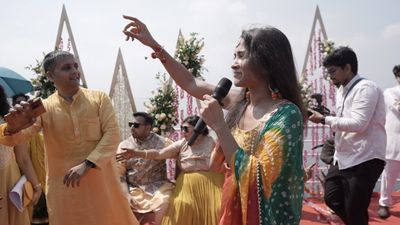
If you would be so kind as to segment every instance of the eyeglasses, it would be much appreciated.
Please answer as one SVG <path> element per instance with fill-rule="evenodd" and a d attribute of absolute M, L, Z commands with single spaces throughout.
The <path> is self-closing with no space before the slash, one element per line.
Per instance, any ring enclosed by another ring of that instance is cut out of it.
<path fill-rule="evenodd" d="M 131 127 L 135 128 L 138 128 L 142 125 L 144 125 L 136 122 L 130 122 L 128 123 L 129 127 L 133 128 Z"/>
<path fill-rule="evenodd" d="M 337 68 L 332 67 L 328 69 L 327 72 L 329 76 L 333 75 L 337 70 Z"/>
<path fill-rule="evenodd" d="M 181 126 L 181 131 L 185 132 L 186 133 L 190 132 L 189 131 L 189 127 L 187 126 Z"/>

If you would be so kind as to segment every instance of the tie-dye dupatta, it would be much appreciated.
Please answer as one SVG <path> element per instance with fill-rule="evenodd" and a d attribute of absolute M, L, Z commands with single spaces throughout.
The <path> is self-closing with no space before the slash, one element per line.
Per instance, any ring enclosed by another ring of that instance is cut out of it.
<path fill-rule="evenodd" d="M 291 103 L 286 103 L 279 106 L 266 122 L 259 135 L 253 151 L 248 148 L 242 148 L 250 143 L 249 137 L 245 135 L 240 135 L 236 136 L 238 133 L 234 131 L 235 138 L 240 146 L 232 158 L 231 165 L 233 165 L 229 190 L 225 190 L 224 197 L 227 201 L 224 206 L 223 216 L 220 225 L 256 225 L 279 224 L 298 224 L 300 221 L 304 183 L 303 178 L 304 173 L 302 164 L 303 130 L 303 123 L 302 116 L 297 106 Z"/>

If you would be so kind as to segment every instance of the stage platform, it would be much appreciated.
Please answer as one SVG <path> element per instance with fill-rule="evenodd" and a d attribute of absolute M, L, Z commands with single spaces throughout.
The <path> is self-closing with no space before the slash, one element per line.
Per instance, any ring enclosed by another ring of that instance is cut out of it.
<path fill-rule="evenodd" d="M 304 200 L 303 207 L 302 217 L 300 225 L 317 225 L 324 224 L 339 225 L 343 224 L 339 218 L 329 210 L 329 208 L 325 205 L 321 199 L 309 197 Z M 391 216 L 384 220 L 379 218 L 377 214 L 379 195 L 379 193 L 374 192 L 369 209 L 369 214 L 370 218 L 369 221 L 369 225 L 375 225 L 379 224 L 390 225 L 400 225 L 400 191 L 394 193 L 393 201 L 395 203 L 391 209 Z"/>

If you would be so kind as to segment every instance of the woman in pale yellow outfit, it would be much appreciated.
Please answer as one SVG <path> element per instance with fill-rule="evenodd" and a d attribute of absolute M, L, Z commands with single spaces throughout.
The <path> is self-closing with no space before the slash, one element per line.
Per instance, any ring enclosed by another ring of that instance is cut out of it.
<path fill-rule="evenodd" d="M 30 157 L 32 164 L 40 183 L 42 187 L 42 194 L 39 199 L 38 203 L 34 206 L 32 210 L 31 223 L 34 224 L 39 224 L 48 223 L 48 215 L 47 210 L 46 199 L 44 191 L 44 187 L 46 187 L 46 176 L 44 154 L 45 150 L 44 149 L 44 144 L 43 135 L 41 131 L 29 140 L 28 145 L 28 149 Z M 22 93 L 12 96 L 12 104 L 13 106 L 23 101 L 27 102 L 30 97 Z"/>
<path fill-rule="evenodd" d="M 44 160 L 44 145 L 43 134 L 40 132 L 33 137 L 29 140 L 28 145 L 31 161 L 32 159 L 32 164 L 40 183 L 41 183 L 42 187 L 45 187 L 46 185 L 45 163 Z M 13 106 L 20 103 L 22 101 L 28 101 L 30 97 L 24 94 L 18 94 L 12 97 L 12 104 Z"/>
<path fill-rule="evenodd" d="M 1 225 L 23 225 L 30 224 L 30 219 L 29 210 L 25 209 L 21 212 L 16 208 L 9 198 L 8 195 L 17 182 L 21 176 L 19 165 L 16 158 L 18 154 L 20 159 L 22 154 L 29 158 L 26 146 L 20 145 L 15 147 L 15 155 L 13 148 L 0 145 L 0 176 L 1 180 L 0 185 L 0 196 L 4 196 L 2 202 L 2 208 L 0 211 L 0 219 Z M 34 193 L 33 200 L 30 206 L 36 204 L 39 199 L 41 193 L 41 187 L 36 185 L 39 184 L 38 179 L 32 179 L 36 181 L 34 181 L 24 172 L 27 178 L 31 183 L 36 184 L 34 189 Z M 21 165 L 21 170 L 25 166 L 30 167 L 27 165 Z M 34 173 L 31 163 L 31 170 L 30 171 Z"/>
<path fill-rule="evenodd" d="M 219 220 L 219 215 L 220 211 L 222 187 L 224 180 L 224 174 L 210 171 L 210 158 L 215 145 L 215 142 L 212 137 L 208 135 L 207 127 L 202 134 L 197 139 L 191 147 L 186 144 L 193 132 L 193 128 L 199 119 L 199 116 L 190 116 L 183 121 L 182 128 L 184 139 L 181 140 L 161 150 L 147 150 L 125 149 L 126 151 L 117 155 L 117 158 L 125 158 L 136 157 L 161 160 L 168 158 L 176 158 L 180 172 L 177 178 L 175 188 L 170 199 L 169 205 L 162 222 L 163 225 L 196 225 L 217 225 Z"/>
<path fill-rule="evenodd" d="M 11 201 L 8 195 L 21 176 L 20 169 L 27 178 L 33 185 L 35 187 L 31 205 L 36 204 L 41 194 L 41 187 L 33 168 L 29 158 L 27 146 L 24 144 L 15 146 L 14 148 L 0 145 L 0 194 L 3 198 L 0 213 L 0 225 L 26 225 L 30 224 L 30 219 L 28 210 L 24 209 L 21 213 Z M 0 85 L 0 103 L 1 107 L 0 114 L 0 124 L 4 122 L 2 118 L 8 111 L 9 107 L 6 98 L 3 87 Z"/>
<path fill-rule="evenodd" d="M 9 199 L 8 195 L 13 187 L 17 182 L 21 175 L 16 161 L 14 153 L 13 148 L 0 145 L 0 173 L 1 181 L 0 190 L 1 196 L 4 196 L 2 207 L 0 211 L 0 218 L 1 224 L 10 225 L 25 225 L 30 223 L 29 214 L 27 210 L 20 212 L 18 210 Z"/>

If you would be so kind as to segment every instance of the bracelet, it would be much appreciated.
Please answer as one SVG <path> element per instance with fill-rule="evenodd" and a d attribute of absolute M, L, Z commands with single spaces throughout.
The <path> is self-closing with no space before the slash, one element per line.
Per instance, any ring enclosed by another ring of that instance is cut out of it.
<path fill-rule="evenodd" d="M 8 125 L 4 130 L 3 134 L 5 135 L 3 136 L 10 136 L 18 132 L 11 131 L 8 129 Z"/>
<path fill-rule="evenodd" d="M 325 116 L 323 116 L 321 120 L 321 124 L 325 125 Z"/>
<path fill-rule="evenodd" d="M 33 187 L 35 190 L 41 188 L 42 187 L 41 183 L 37 183 L 39 184 L 33 186 Z"/>
<path fill-rule="evenodd" d="M 86 166 L 87 166 L 91 168 L 95 168 L 96 166 L 94 163 L 86 159 L 85 158 L 85 162 L 84 160 Z"/>
<path fill-rule="evenodd" d="M 159 58 L 162 63 L 165 63 L 166 62 L 166 58 L 163 56 L 162 55 L 163 51 L 164 53 L 164 47 L 162 46 L 157 46 L 153 49 L 154 51 L 155 52 L 151 53 L 151 57 L 154 59 Z"/>
<path fill-rule="evenodd" d="M 145 149 L 144 153 L 145 151 L 145 159 L 147 159 L 147 151 Z"/>

